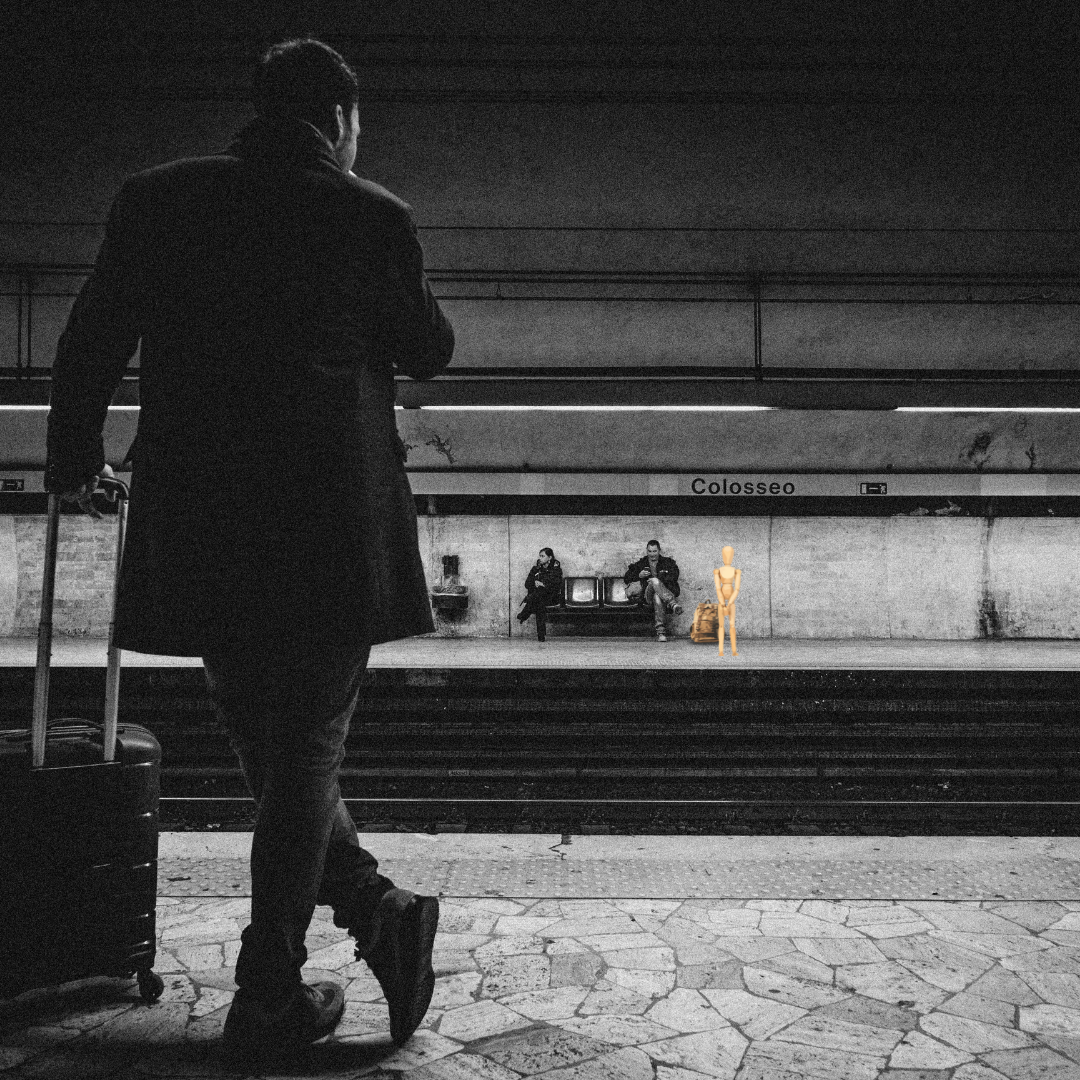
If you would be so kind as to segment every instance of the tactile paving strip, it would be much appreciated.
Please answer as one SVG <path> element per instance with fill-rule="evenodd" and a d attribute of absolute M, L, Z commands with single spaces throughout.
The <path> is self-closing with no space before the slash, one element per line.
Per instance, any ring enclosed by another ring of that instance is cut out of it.
<path fill-rule="evenodd" d="M 1058 859 L 965 862 L 928 860 L 924 863 L 893 861 L 789 860 L 739 860 L 726 864 L 698 861 L 552 859 L 463 859 L 434 861 L 386 858 L 379 867 L 401 887 L 431 894 L 466 897 L 489 896 L 566 898 L 762 898 L 1004 900 L 1080 900 L 1080 862 Z M 250 896 L 248 860 L 231 858 L 167 858 L 159 861 L 159 894 L 165 896 Z"/>

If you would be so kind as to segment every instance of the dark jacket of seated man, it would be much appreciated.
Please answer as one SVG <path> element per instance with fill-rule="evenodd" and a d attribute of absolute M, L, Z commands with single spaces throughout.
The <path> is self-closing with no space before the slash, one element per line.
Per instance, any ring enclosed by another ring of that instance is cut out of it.
<path fill-rule="evenodd" d="M 679 575 L 679 569 L 675 560 L 660 553 L 657 563 L 656 575 L 664 586 L 676 597 L 680 596 Z M 623 581 L 627 585 L 641 581 L 641 571 L 649 569 L 649 560 L 647 554 L 636 562 L 630 565 L 624 575 Z M 644 603 L 644 589 L 639 602 Z"/>
<path fill-rule="evenodd" d="M 557 605 L 561 603 L 563 598 L 563 573 L 558 559 L 551 559 L 545 567 L 536 562 L 530 570 L 526 579 L 525 586 L 527 593 L 531 595 L 536 591 L 542 596 L 546 605 Z M 544 585 L 542 589 L 537 589 L 540 584 Z"/>

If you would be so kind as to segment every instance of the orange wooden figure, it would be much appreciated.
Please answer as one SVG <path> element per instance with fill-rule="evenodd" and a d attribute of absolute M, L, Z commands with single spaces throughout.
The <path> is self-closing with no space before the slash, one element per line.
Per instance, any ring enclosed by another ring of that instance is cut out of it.
<path fill-rule="evenodd" d="M 733 547 L 729 545 L 722 549 L 723 566 L 714 570 L 714 580 L 718 601 L 718 624 L 717 631 L 719 655 L 724 655 L 724 620 L 726 615 L 729 621 L 729 626 L 732 656 L 738 656 L 737 647 L 735 618 L 736 610 L 735 601 L 741 588 L 741 570 L 731 566 L 734 553 Z"/>

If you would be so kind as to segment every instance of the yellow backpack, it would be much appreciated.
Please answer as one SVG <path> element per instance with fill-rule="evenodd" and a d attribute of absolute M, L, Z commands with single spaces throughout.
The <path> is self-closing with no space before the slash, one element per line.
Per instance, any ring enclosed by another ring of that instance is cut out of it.
<path fill-rule="evenodd" d="M 691 639 L 697 643 L 718 643 L 718 627 L 719 615 L 717 603 L 701 602 L 696 606 L 691 631 Z"/>

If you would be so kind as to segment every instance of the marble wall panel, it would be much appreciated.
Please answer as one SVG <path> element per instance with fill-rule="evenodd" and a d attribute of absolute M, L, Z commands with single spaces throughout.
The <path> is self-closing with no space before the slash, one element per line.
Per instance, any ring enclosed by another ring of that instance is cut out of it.
<path fill-rule="evenodd" d="M 1039 518 L 998 518 L 988 529 L 986 561 L 987 592 L 984 609 L 990 635 L 1011 638 L 1078 638 L 1080 632 L 1080 518 L 1043 519 Z"/>
<path fill-rule="evenodd" d="M 10 516 L 0 516 L 0 636 L 12 635 L 15 627 L 18 590 L 18 559 L 14 517 Z"/>
<path fill-rule="evenodd" d="M 889 634 L 887 555 L 888 551 L 888 518 L 858 518 L 791 517 L 772 520 L 771 555 L 772 636 L 780 638 L 887 638 Z"/>
<path fill-rule="evenodd" d="M 421 516 L 418 520 L 419 545 L 429 587 L 442 579 L 442 555 L 457 555 L 459 559 L 460 583 L 469 587 L 469 606 L 461 616 L 436 615 L 436 634 L 446 637 L 507 637 L 511 589 L 508 574 L 508 526 L 506 517 L 448 516 Z"/>
<path fill-rule="evenodd" d="M 981 518 L 897 517 L 887 519 L 886 550 L 886 599 L 889 637 L 896 638 L 938 639 L 971 639 L 979 636 L 979 607 L 981 599 L 986 521 Z"/>

